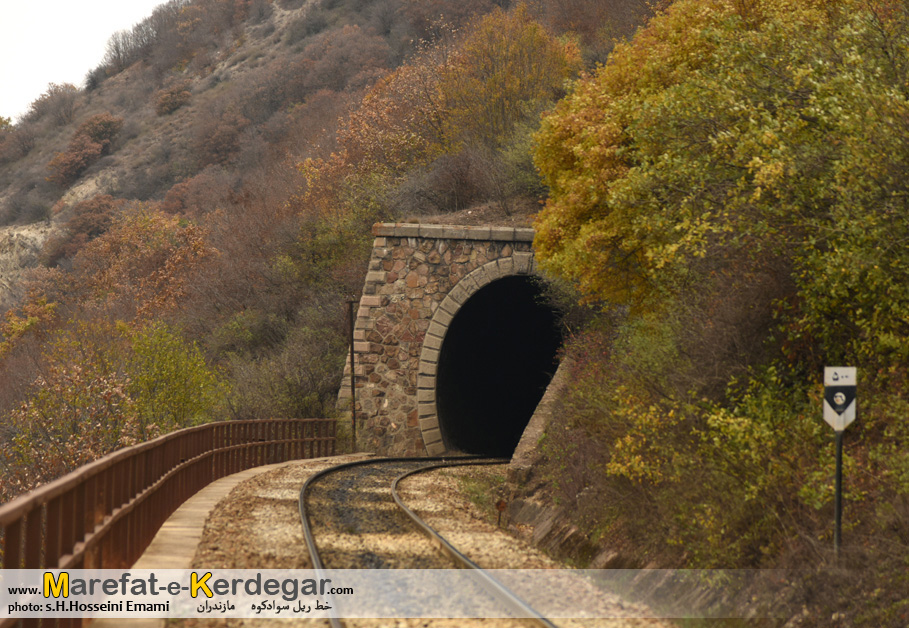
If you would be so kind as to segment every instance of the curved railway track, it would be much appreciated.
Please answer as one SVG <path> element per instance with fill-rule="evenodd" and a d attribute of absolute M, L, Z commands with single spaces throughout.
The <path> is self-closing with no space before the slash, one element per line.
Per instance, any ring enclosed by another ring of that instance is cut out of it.
<path fill-rule="evenodd" d="M 300 490 L 299 507 L 305 540 L 314 568 L 318 571 L 329 569 L 444 569 L 454 567 L 474 570 L 483 583 L 484 591 L 516 617 L 524 617 L 528 624 L 553 628 L 554 625 L 457 549 L 404 503 L 397 490 L 400 482 L 413 475 L 437 469 L 456 466 L 504 464 L 508 460 L 470 457 L 455 458 L 390 458 L 358 461 L 330 467 L 311 476 Z M 421 550 L 417 541 L 406 543 L 413 550 L 404 555 L 383 547 L 381 539 L 415 532 L 428 538 L 433 550 Z M 354 539 L 349 546 L 319 548 L 314 538 L 322 531 L 341 531 Z M 331 618 L 332 628 L 339 628 L 344 625 L 338 618 Z"/>

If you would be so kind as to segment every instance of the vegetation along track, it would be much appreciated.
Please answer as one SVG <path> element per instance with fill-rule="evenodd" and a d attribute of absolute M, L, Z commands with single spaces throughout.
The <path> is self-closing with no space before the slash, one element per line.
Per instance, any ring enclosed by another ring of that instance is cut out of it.
<path fill-rule="evenodd" d="M 394 458 L 363 460 L 331 467 L 312 476 L 300 491 L 299 505 L 305 540 L 315 569 L 444 569 L 453 567 L 473 569 L 485 580 L 487 592 L 517 616 L 529 617 L 528 621 L 541 626 L 554 626 L 453 546 L 406 505 L 397 492 L 398 483 L 408 477 L 429 470 L 455 466 L 505 464 L 507 459 L 463 457 L 459 458 Z M 330 532 L 336 541 L 332 546 L 318 548 L 313 535 Z M 332 627 L 343 625 L 333 617 Z"/>

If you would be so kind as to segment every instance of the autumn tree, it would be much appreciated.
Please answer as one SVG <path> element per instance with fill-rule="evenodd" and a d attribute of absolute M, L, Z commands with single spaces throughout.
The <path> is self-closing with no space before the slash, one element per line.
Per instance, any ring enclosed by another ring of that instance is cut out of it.
<path fill-rule="evenodd" d="M 109 195 L 98 195 L 74 205 L 70 217 L 63 226 L 63 233 L 50 238 L 45 244 L 41 255 L 42 261 L 45 265 L 52 266 L 63 258 L 71 258 L 89 241 L 105 233 L 114 220 L 117 213 L 126 201 L 122 199 L 116 199 Z"/>
<path fill-rule="evenodd" d="M 252 122 L 265 122 L 276 112 L 302 106 L 318 92 L 356 92 L 370 85 L 388 69 L 391 53 L 388 45 L 383 38 L 360 26 L 347 24 L 342 27 L 323 31 L 308 39 L 303 49 L 296 54 L 281 55 L 255 76 L 242 80 L 242 88 L 237 98 L 239 111 Z"/>
<path fill-rule="evenodd" d="M 514 190 L 510 182 L 518 179 L 508 166 L 522 159 L 510 160 L 511 148 L 529 136 L 540 110 L 560 95 L 563 83 L 580 66 L 576 47 L 559 42 L 530 17 L 523 4 L 511 12 L 497 11 L 477 21 L 459 42 L 449 38 L 424 46 L 412 60 L 378 82 L 342 124 L 338 134 L 339 150 L 332 158 L 300 164 L 307 184 L 300 204 L 317 207 L 340 208 L 339 198 L 349 198 L 360 211 L 372 206 L 378 211 L 395 211 L 396 206 L 436 205 L 441 212 L 466 202 L 496 198 L 505 204 Z M 533 168 L 525 156 L 523 168 Z"/>
<path fill-rule="evenodd" d="M 162 322 L 135 326 L 121 322 L 74 320 L 54 334 L 47 347 L 41 374 L 34 382 L 26 401 L 12 413 L 0 443 L 0 469 L 5 479 L 0 494 L 0 501 L 4 501 L 73 470 L 116 449 L 150 439 L 167 432 L 217 418 L 217 409 L 223 404 L 227 390 L 219 374 L 206 363 L 199 349 Z"/>
<path fill-rule="evenodd" d="M 155 111 L 157 115 L 162 116 L 170 114 L 188 103 L 192 97 L 189 87 L 189 81 L 179 81 L 158 91 L 155 95 Z"/>
<path fill-rule="evenodd" d="M 555 32 L 570 34 L 579 38 L 587 65 L 605 61 L 615 42 L 627 38 L 655 12 L 664 9 L 668 2 L 651 2 L 644 0 L 531 0 L 528 4 L 536 17 Z"/>
<path fill-rule="evenodd" d="M 35 381 L 40 391 L 10 416 L 7 430 L 14 434 L 10 439 L 0 443 L 0 466 L 5 480 L 0 491 L 0 500 L 5 501 L 61 476 L 110 452 L 124 444 L 137 441 L 140 434 L 131 432 L 127 425 L 136 421 L 130 400 L 125 393 L 125 381 L 121 376 L 67 364 L 51 367 L 46 376 Z"/>
<path fill-rule="evenodd" d="M 109 39 L 106 45 L 105 52 L 102 62 L 115 74 L 121 72 L 138 59 L 141 48 L 137 41 L 133 38 L 133 33 L 128 30 L 121 30 L 114 33 Z"/>
<path fill-rule="evenodd" d="M 337 134 L 338 150 L 326 158 L 308 159 L 299 164 L 304 183 L 300 193 L 293 201 L 297 206 L 324 217 L 363 216 L 363 225 L 383 214 L 388 191 L 410 169 L 427 163 L 444 151 L 444 104 L 439 85 L 440 77 L 439 64 L 445 61 L 444 51 L 426 48 L 415 59 L 379 80 L 365 95 L 354 110 L 341 123 Z"/>
<path fill-rule="evenodd" d="M 580 69 L 579 50 L 572 44 L 559 42 L 531 17 L 525 5 L 520 4 L 510 12 L 498 10 L 483 18 L 471 29 L 451 60 L 441 84 L 447 110 L 447 133 L 456 142 L 475 143 L 490 149 L 499 149 L 511 139 L 517 123 L 540 114 L 540 107 L 561 98 L 564 82 Z"/>
<path fill-rule="evenodd" d="M 162 73 L 171 68 L 179 62 L 181 53 L 180 46 L 180 37 L 177 29 L 177 25 L 183 8 L 188 0 L 170 0 L 155 7 L 150 16 L 138 26 L 148 33 L 142 37 L 154 39 L 154 46 L 149 49 L 149 61 L 154 69 Z"/>
<path fill-rule="evenodd" d="M 7 126 L 0 134 L 0 162 L 14 161 L 23 157 L 29 153 L 34 147 L 36 142 L 36 131 L 33 125 L 20 123 L 14 126 Z"/>
<path fill-rule="evenodd" d="M 77 135 L 71 140 L 66 152 L 57 153 L 47 166 L 51 173 L 48 179 L 64 188 L 68 187 L 73 184 L 86 169 L 100 158 L 103 152 L 103 147 L 98 143 L 83 135 Z"/>
<path fill-rule="evenodd" d="M 215 253 L 205 239 L 205 230 L 185 219 L 168 215 L 148 205 L 134 204 L 117 213 L 107 231 L 85 244 L 72 258 L 72 268 L 68 273 L 56 268 L 40 274 L 30 284 L 30 292 L 36 296 L 45 295 L 50 301 L 55 302 L 71 316 L 83 310 L 113 313 L 123 320 L 144 319 L 153 316 L 161 316 L 173 311 L 185 293 L 187 285 L 203 259 Z"/>
<path fill-rule="evenodd" d="M 426 38 L 439 37 L 446 29 L 459 29 L 466 26 L 478 15 L 483 15 L 498 7 L 502 7 L 507 2 L 496 2 L 492 0 L 406 0 L 402 5 L 400 11 L 406 16 L 419 36 Z"/>
<path fill-rule="evenodd" d="M 123 120 L 108 113 L 103 113 L 92 116 L 82 123 L 78 128 L 65 152 L 57 153 L 47 166 L 51 173 L 48 179 L 63 187 L 68 187 L 77 180 L 82 173 L 102 156 L 109 153 L 112 142 L 122 127 Z"/>
<path fill-rule="evenodd" d="M 362 99 L 357 109 L 350 114 L 338 134 L 338 141 L 349 162 L 369 164 L 371 168 L 389 169 L 399 172 L 426 162 L 446 150 L 445 123 L 448 114 L 441 88 L 441 79 L 444 57 L 431 50 L 424 50 L 422 54 L 377 82 Z"/>
<path fill-rule="evenodd" d="M 114 116 L 109 113 L 102 113 L 90 117 L 83 122 L 78 128 L 76 132 L 76 136 L 83 135 L 92 141 L 100 144 L 105 154 L 109 151 L 110 145 L 123 126 L 123 119 Z"/>
<path fill-rule="evenodd" d="M 71 123 L 74 119 L 79 91 L 77 87 L 68 83 L 60 84 L 50 83 L 46 91 L 34 101 L 30 105 L 25 117 L 25 121 L 36 121 L 48 119 L 56 126 L 61 126 Z"/>
<path fill-rule="evenodd" d="M 824 364 L 849 363 L 869 374 L 865 423 L 854 428 L 856 475 L 863 478 L 850 499 L 863 504 L 864 524 L 878 526 L 874 510 L 905 490 L 907 458 L 888 442 L 908 443 L 909 434 L 893 409 L 906 406 L 907 314 L 909 310 L 906 205 L 907 107 L 905 42 L 909 41 L 906 7 L 891 3 L 677 1 L 626 44 L 619 45 L 603 68 L 576 83 L 570 95 L 544 119 L 535 158 L 552 193 L 537 222 L 535 246 L 544 270 L 574 283 L 589 301 L 610 312 L 608 356 L 573 398 L 587 433 L 614 445 L 603 468 L 605 493 L 642 504 L 641 520 L 676 522 L 662 531 L 698 565 L 756 565 L 775 552 L 821 534 L 817 515 L 831 506 L 830 470 L 822 453 L 828 432 L 818 419 L 820 372 Z M 617 515 L 604 506 L 600 513 L 615 524 Z"/>
<path fill-rule="evenodd" d="M 224 110 L 220 115 L 213 115 L 209 112 L 203 112 L 197 116 L 197 126 L 195 130 L 194 141 L 195 154 L 201 167 L 212 165 L 226 165 L 231 163 L 239 152 L 241 134 L 251 122 L 238 112 L 232 109 Z"/>
<path fill-rule="evenodd" d="M 360 89 L 374 82 L 388 66 L 390 51 L 387 44 L 383 39 L 356 25 L 346 25 L 340 28 L 319 34 L 303 49 L 303 60 L 299 68 L 303 75 L 308 93 L 324 89 L 330 89 L 335 91 Z"/>
<path fill-rule="evenodd" d="M 168 190 L 160 207 L 162 211 L 171 214 L 202 214 L 216 209 L 230 200 L 234 192 L 232 186 L 233 181 L 229 171 L 217 166 L 209 166 L 200 173 L 185 181 L 176 184 Z"/>
<path fill-rule="evenodd" d="M 30 295 L 18 312 L 14 309 L 8 310 L 5 315 L 5 319 L 0 325 L 0 357 L 4 356 L 11 351 L 22 338 L 31 334 L 43 337 L 56 319 L 56 312 L 57 304 L 48 302 L 45 296 Z"/>

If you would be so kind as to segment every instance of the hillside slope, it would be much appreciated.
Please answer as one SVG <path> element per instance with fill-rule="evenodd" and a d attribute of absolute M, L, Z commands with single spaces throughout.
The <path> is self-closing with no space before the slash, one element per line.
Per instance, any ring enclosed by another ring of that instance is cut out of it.
<path fill-rule="evenodd" d="M 808 609 L 800 624 L 906 625 L 909 548 L 909 430 L 906 422 L 909 301 L 907 179 L 909 10 L 898 1 L 676 0 L 648 21 L 649 7 L 636 0 L 537 0 L 526 3 L 484 0 L 171 0 L 131 32 L 114 39 L 104 64 L 89 73 L 85 88 L 51 85 L 16 126 L 0 123 L 0 222 L 9 226 L 53 224 L 33 271 L 17 291 L 25 296 L 0 323 L 0 500 L 48 480 L 118 446 L 183 426 L 214 419 L 325 415 L 332 412 L 346 350 L 345 300 L 361 291 L 373 223 L 380 220 L 527 221 L 535 214 L 537 260 L 552 278 L 549 298 L 566 312 L 565 392 L 552 402 L 556 418 L 540 439 L 531 472 L 514 491 L 559 507 L 586 552 L 633 566 L 809 570 L 787 599 Z M 820 418 L 823 365 L 858 366 L 861 416 L 847 433 L 847 526 L 841 563 L 859 575 L 831 581 L 832 432 Z M 38 246 L 13 244 L 28 258 Z M 631 40 L 613 43 L 647 21 Z"/>
<path fill-rule="evenodd" d="M 5 299 L 22 298 L 0 324 L 0 467 L 6 479 L 0 499 L 49 479 L 120 444 L 210 419 L 328 415 L 333 409 L 344 360 L 346 297 L 360 292 L 374 221 L 406 219 L 527 222 L 546 192 L 531 161 L 530 146 L 542 113 L 564 95 L 566 82 L 605 56 L 615 35 L 632 30 L 649 11 L 639 0 L 522 3 L 442 0 L 169 0 L 133 29 L 113 36 L 103 63 L 88 74 L 84 88 L 51 84 L 17 124 L 0 127 L 0 222 L 20 230 L 38 224 L 45 240 L 4 264 Z M 5 270 L 21 263 L 36 266 L 21 281 Z M 90 435 L 79 429 L 89 422 L 98 428 Z M 95 390 L 109 391 L 99 403 Z"/>

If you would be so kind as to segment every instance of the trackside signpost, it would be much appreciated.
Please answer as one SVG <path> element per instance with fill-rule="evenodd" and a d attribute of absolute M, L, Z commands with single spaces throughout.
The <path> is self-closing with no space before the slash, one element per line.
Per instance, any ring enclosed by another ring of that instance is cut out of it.
<path fill-rule="evenodd" d="M 853 367 L 825 367 L 824 376 L 824 390 L 823 413 L 824 420 L 835 430 L 836 463 L 835 480 L 835 518 L 834 547 L 838 558 L 841 542 L 842 506 L 842 470 L 843 436 L 844 430 L 856 419 L 856 407 L 857 369 Z"/>

